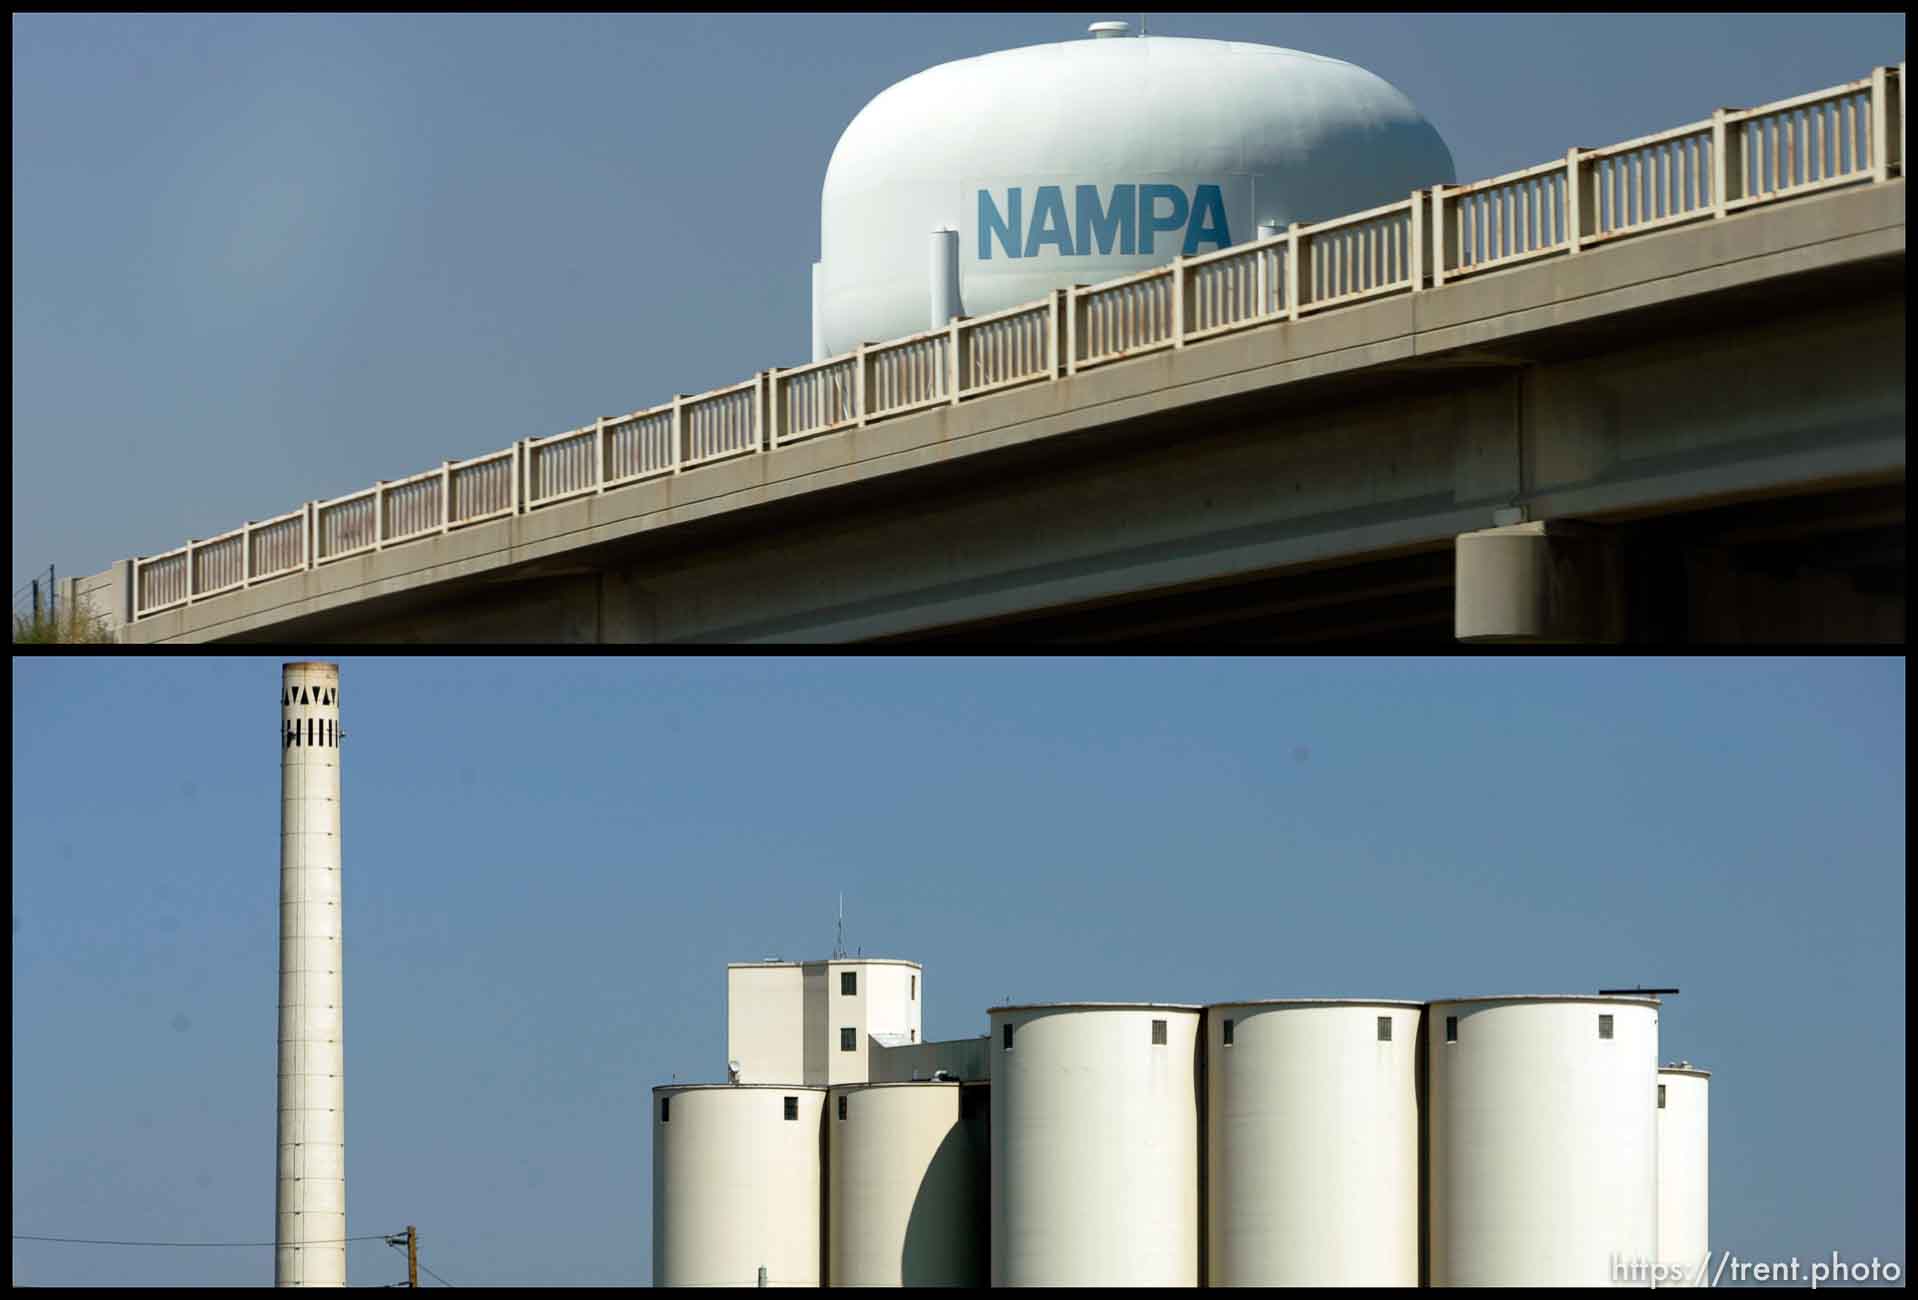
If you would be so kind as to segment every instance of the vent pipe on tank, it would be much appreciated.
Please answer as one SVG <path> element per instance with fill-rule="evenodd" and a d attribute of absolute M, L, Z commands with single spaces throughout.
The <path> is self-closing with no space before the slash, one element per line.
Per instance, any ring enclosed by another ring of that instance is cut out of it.
<path fill-rule="evenodd" d="M 1087 29 L 1095 39 L 1104 39 L 1124 36 L 1129 30 L 1130 24 L 1121 20 L 1110 20 L 1092 23 Z"/>
<path fill-rule="evenodd" d="M 930 327 L 937 329 L 946 326 L 953 317 L 963 315 L 959 277 L 959 232 L 954 228 L 942 227 L 931 232 L 930 260 L 929 267 Z"/>

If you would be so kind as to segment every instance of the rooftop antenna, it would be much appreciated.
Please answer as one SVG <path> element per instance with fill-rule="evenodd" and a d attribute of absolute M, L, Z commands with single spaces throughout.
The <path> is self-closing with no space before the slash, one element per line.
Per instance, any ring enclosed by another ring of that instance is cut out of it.
<path fill-rule="evenodd" d="M 838 895 L 838 917 L 835 947 L 833 953 L 833 959 L 844 959 L 847 955 L 843 942 L 844 915 L 843 910 L 843 891 Z"/>
<path fill-rule="evenodd" d="M 1141 13 L 1140 35 L 1141 39 L 1147 35 L 1146 20 L 1146 14 Z"/>

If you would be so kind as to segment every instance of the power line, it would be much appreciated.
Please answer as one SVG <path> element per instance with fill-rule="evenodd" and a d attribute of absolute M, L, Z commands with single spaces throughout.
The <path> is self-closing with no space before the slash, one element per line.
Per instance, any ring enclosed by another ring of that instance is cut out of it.
<path fill-rule="evenodd" d="M 435 1272 L 427 1265 L 421 1262 L 419 1266 L 444 1285 L 450 1287 L 455 1285 L 446 1280 Z"/>
<path fill-rule="evenodd" d="M 333 1239 L 284 1243 L 274 1241 L 260 1242 L 166 1242 L 87 1239 L 19 1234 L 14 1234 L 12 1239 L 33 1241 L 111 1246 L 155 1247 L 208 1247 L 223 1248 L 287 1246 L 291 1247 L 332 1244 L 355 1241 L 384 1239 L 382 1234 Z"/>

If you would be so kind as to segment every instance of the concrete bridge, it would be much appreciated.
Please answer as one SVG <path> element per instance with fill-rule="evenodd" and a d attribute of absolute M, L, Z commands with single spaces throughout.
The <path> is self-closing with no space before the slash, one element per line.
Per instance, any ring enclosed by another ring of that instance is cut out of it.
<path fill-rule="evenodd" d="M 1500 639 L 1669 644 L 1903 639 L 1905 187 L 1898 158 L 1900 68 L 1869 82 L 1879 147 L 1855 171 L 1799 184 L 1760 181 L 1730 116 L 1303 230 L 1158 271 L 1170 310 L 1117 343 L 1098 328 L 1104 286 L 1075 289 L 1031 308 L 1023 363 L 989 351 L 988 322 L 970 322 L 791 372 L 767 372 L 714 398 L 746 414 L 739 441 L 699 427 L 688 398 L 657 409 L 677 461 L 630 459 L 611 420 L 497 453 L 490 468 L 511 497 L 460 488 L 457 465 L 369 492 L 371 534 L 325 523 L 330 502 L 232 536 L 243 565 L 212 595 L 189 590 L 149 613 L 158 561 L 130 561 L 73 584 L 129 643 L 754 643 L 900 640 L 1114 644 Z M 1604 223 L 1603 162 L 1657 151 L 1710 132 L 1716 169 L 1690 207 L 1670 195 L 1636 226 Z M 1328 283 L 1330 244 L 1362 219 L 1403 230 L 1399 271 Z M 269 526 L 299 541 L 280 572 L 254 577 Z M 1563 174 L 1558 208 L 1526 208 L 1507 198 Z M 395 539 L 398 494 L 415 484 L 428 512 Z M 933 368 L 918 390 L 884 367 L 912 349 Z M 199 574 L 202 551 L 183 547 L 177 573 Z M 578 474 L 540 458 L 570 448 Z"/>

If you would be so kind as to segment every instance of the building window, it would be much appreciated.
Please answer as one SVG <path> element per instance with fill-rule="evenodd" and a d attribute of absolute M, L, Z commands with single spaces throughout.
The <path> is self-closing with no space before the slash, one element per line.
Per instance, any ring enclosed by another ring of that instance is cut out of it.
<path fill-rule="evenodd" d="M 1167 1041 L 1167 1022 L 1162 1019 L 1153 1019 L 1151 1030 L 1151 1040 L 1153 1045 L 1165 1045 Z"/>
<path fill-rule="evenodd" d="M 845 996 L 855 995 L 857 980 L 856 972 L 850 971 L 841 972 L 841 994 Z"/>
<path fill-rule="evenodd" d="M 783 1100 L 784 1104 L 784 1119 L 788 1121 L 796 1121 L 798 1117 L 798 1098 L 794 1096 L 785 1096 Z"/>
<path fill-rule="evenodd" d="M 1613 1036 L 1614 1019 L 1611 1014 L 1599 1014 L 1598 1035 L 1600 1039 L 1611 1040 Z"/>
<path fill-rule="evenodd" d="M 1454 1016 L 1447 1016 L 1445 1022 L 1445 1042 L 1458 1042 L 1458 1018 Z"/>
<path fill-rule="evenodd" d="M 1377 1040 L 1381 1042 L 1392 1042 L 1392 1021 L 1390 1016 L 1378 1016 L 1377 1021 Z"/>
<path fill-rule="evenodd" d="M 1660 1084 L 1657 1087 L 1657 1107 L 1663 1110 L 1666 1106 L 1666 1085 Z"/>
<path fill-rule="evenodd" d="M 837 1106 L 838 1119 L 843 1121 L 847 1118 L 848 1100 L 845 1095 L 841 1095 L 838 1099 Z"/>
<path fill-rule="evenodd" d="M 1010 1022 L 1002 1026 L 1002 1040 L 1003 1050 L 1008 1051 L 1012 1050 L 1014 1027 Z"/>
<path fill-rule="evenodd" d="M 660 1113 L 660 1122 L 665 1123 L 670 1121 L 670 1097 L 665 1097 L 661 1099 Z M 1662 1086 L 1661 1088 L 1661 1105 L 1662 1103 Z"/>
<path fill-rule="evenodd" d="M 916 986 L 917 982 L 916 975 L 910 976 L 910 1000 L 916 1001 Z"/>
<path fill-rule="evenodd" d="M 843 1027 L 840 1031 L 840 1051 L 845 1052 L 856 1051 L 856 1027 Z"/>
<path fill-rule="evenodd" d="M 1229 1018 L 1223 1020 L 1222 1028 L 1223 1046 L 1233 1046 L 1235 1021 Z"/>
<path fill-rule="evenodd" d="M 909 1041 L 917 1043 L 917 1033 L 916 1029 L 909 1029 Z"/>

